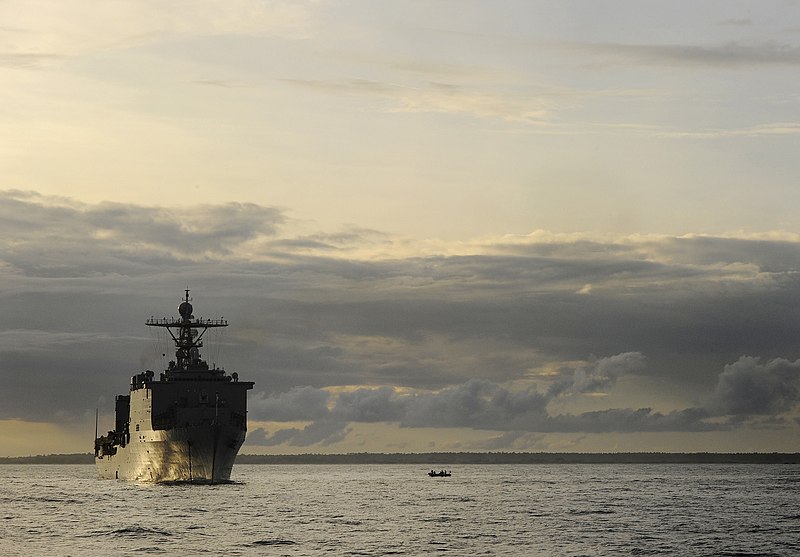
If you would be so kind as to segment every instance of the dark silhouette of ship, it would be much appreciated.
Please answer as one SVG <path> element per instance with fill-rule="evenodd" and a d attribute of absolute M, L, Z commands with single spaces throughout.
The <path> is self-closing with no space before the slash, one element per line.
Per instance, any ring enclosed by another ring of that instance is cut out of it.
<path fill-rule="evenodd" d="M 228 326 L 224 319 L 198 319 L 194 317 L 188 289 L 178 308 L 179 318 L 147 319 L 146 326 L 164 328 L 170 335 L 176 346 L 176 357 L 157 380 L 153 371 L 148 370 L 131 377 L 129 395 L 117 395 L 115 429 L 95 439 L 95 460 L 99 478 L 160 482 L 183 481 L 203 483 L 225 482 L 229 480 L 236 455 L 245 438 L 247 425 L 247 391 L 253 388 L 254 382 L 239 381 L 237 372 L 228 375 L 223 369 L 209 366 L 201 357 L 199 349 L 203 346 L 203 336 L 208 329 Z"/>

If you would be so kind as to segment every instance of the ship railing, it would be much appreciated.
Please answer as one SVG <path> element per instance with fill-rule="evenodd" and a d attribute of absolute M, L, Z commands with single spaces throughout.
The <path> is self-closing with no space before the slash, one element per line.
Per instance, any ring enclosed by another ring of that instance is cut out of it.
<path fill-rule="evenodd" d="M 173 318 L 151 318 L 146 320 L 146 325 L 155 326 L 183 326 L 186 322 L 181 319 L 171 317 Z M 223 319 L 211 319 L 200 318 L 187 321 L 191 326 L 210 327 L 227 326 L 228 324 L 227 320 Z"/>

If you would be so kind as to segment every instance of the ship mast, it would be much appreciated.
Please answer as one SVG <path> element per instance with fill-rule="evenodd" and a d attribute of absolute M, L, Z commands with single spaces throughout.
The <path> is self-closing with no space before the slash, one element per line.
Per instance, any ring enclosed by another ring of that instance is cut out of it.
<path fill-rule="evenodd" d="M 151 318 L 146 321 L 146 326 L 159 327 L 166 329 L 175 343 L 176 349 L 176 361 L 174 365 L 170 361 L 170 370 L 180 371 L 208 369 L 208 364 L 201 359 L 199 349 L 203 346 L 202 337 L 209 328 L 228 327 L 228 322 L 223 319 L 196 319 L 193 314 L 193 308 L 188 287 L 185 291 L 185 297 L 178 307 L 180 318 L 163 318 L 159 319 Z"/>

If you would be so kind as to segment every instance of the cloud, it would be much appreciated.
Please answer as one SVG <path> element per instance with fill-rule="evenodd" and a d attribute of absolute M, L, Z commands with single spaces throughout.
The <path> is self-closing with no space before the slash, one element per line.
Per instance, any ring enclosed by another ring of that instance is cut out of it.
<path fill-rule="evenodd" d="M 105 342 L 111 344 L 125 339 L 113 335 L 81 332 L 58 332 L 39 330 L 23 329 L 19 330 L 0 330 L 0 350 L 6 353 L 11 352 L 49 351 L 55 352 L 75 346 L 94 344 L 98 342 Z"/>
<path fill-rule="evenodd" d="M 342 439 L 348 422 L 374 423 L 391 422 L 406 428 L 463 428 L 506 432 L 500 438 L 510 441 L 525 434 L 552 433 L 671 432 L 728 430 L 732 426 L 728 423 L 707 421 L 713 415 L 702 408 L 691 408 L 665 413 L 656 412 L 650 408 L 629 409 L 619 408 L 573 414 L 550 415 L 546 407 L 553 395 L 532 389 L 512 390 L 488 381 L 472 379 L 461 385 L 450 387 L 437 392 L 402 393 L 390 388 L 362 389 L 338 395 L 327 419 L 319 418 L 304 429 L 295 428 L 279 429 L 270 436 L 258 432 L 252 443 L 302 445 L 324 441 L 329 444 Z M 310 420 L 313 412 L 303 416 L 301 411 L 292 414 L 292 420 Z"/>
<path fill-rule="evenodd" d="M 0 15 L 4 25 L 0 32 L 0 42 L 4 50 L 0 51 L 0 65 L 38 65 L 63 58 L 169 40 L 180 36 L 187 37 L 204 35 L 247 34 L 266 34 L 295 39 L 313 35 L 316 27 L 316 0 L 267 0 L 232 0 L 225 2 L 193 2 L 181 0 L 165 3 L 149 1 L 121 1 L 98 4 L 44 0 L 34 3 L 19 1 L 4 2 L 0 7 Z"/>
<path fill-rule="evenodd" d="M 383 387 L 374 389 L 360 389 L 350 392 L 339 393 L 334 407 L 331 413 L 339 421 L 373 422 L 393 422 L 402 420 L 405 410 L 402 399 L 398 398 L 393 388 L 389 387 Z"/>
<path fill-rule="evenodd" d="M 546 416 L 547 397 L 532 388 L 519 391 L 512 391 L 488 381 L 473 379 L 462 385 L 448 388 L 434 394 L 422 394 L 411 398 L 408 403 L 408 410 L 400 425 L 408 427 L 467 427 L 477 429 L 528 430 Z"/>
<path fill-rule="evenodd" d="M 637 353 L 628 353 L 595 360 L 578 370 L 568 392 L 560 380 L 544 393 L 531 388 L 513 390 L 488 381 L 472 379 L 463 384 L 432 392 L 401 392 L 388 387 L 374 389 L 364 388 L 331 396 L 332 405 L 326 429 L 319 420 L 303 430 L 295 428 L 276 431 L 272 436 L 262 438 L 260 432 L 253 443 L 270 444 L 300 444 L 311 438 L 331 443 L 341 440 L 347 422 L 393 422 L 407 428 L 465 428 L 505 432 L 480 448 L 508 447 L 523 436 L 548 433 L 605 433 L 726 431 L 746 423 L 754 427 L 783 427 L 786 423 L 783 415 L 795 409 L 800 399 L 800 361 L 773 360 L 762 366 L 756 358 L 741 357 L 736 363 L 728 365 L 719 376 L 717 387 L 702 407 L 692 407 L 664 413 L 648 408 L 612 408 L 575 414 L 551 414 L 546 407 L 553 398 L 590 392 L 611 386 L 619 375 L 642 372 L 645 357 Z M 312 404 L 310 413 L 295 412 L 288 417 L 293 420 L 310 420 L 314 412 Z M 761 421 L 742 421 L 740 416 L 762 415 Z M 762 416 L 771 416 L 768 424 Z M 317 412 L 313 419 L 322 419 Z M 725 421 L 713 418 L 728 417 Z"/>
<path fill-rule="evenodd" d="M 577 393 L 591 393 L 598 392 L 613 385 L 620 376 L 642 372 L 645 366 L 646 358 L 640 352 L 628 352 L 605 358 L 596 359 L 587 365 L 576 368 L 570 378 L 560 380 L 552 384 L 549 389 L 548 394 L 552 396 L 562 395 L 566 392 Z"/>
<path fill-rule="evenodd" d="M 286 83 L 325 93 L 370 96 L 390 101 L 393 105 L 388 111 L 402 112 L 465 114 L 480 118 L 498 119 L 513 122 L 540 123 L 551 115 L 557 104 L 555 99 L 544 95 L 521 96 L 472 88 L 461 84 L 434 82 L 423 82 L 403 85 L 360 79 L 318 80 L 292 79 L 284 79 Z"/>
<path fill-rule="evenodd" d="M 21 68 L 33 68 L 60 60 L 62 56 L 53 54 L 33 53 L 0 53 L 0 67 Z"/>
<path fill-rule="evenodd" d="M 685 131 L 663 131 L 655 134 L 660 137 L 680 139 L 685 138 L 709 139 L 747 137 L 784 136 L 800 135 L 800 122 L 779 122 L 734 129 L 712 129 Z"/>
<path fill-rule="evenodd" d="M 263 428 L 259 428 L 248 434 L 246 443 L 253 445 L 273 446 L 283 444 L 298 447 L 306 447 L 317 444 L 325 446 L 338 442 L 344 439 L 350 431 L 345 423 L 329 421 L 314 422 L 303 428 L 291 428 L 279 430 L 271 435 Z"/>
<path fill-rule="evenodd" d="M 545 434 L 534 434 L 518 431 L 509 431 L 490 438 L 482 442 L 473 442 L 471 447 L 475 450 L 481 450 L 490 451 L 505 450 L 515 447 L 518 443 L 527 450 L 531 450 L 531 447 L 538 447 L 545 448 L 547 444 L 544 444 Z"/>
<path fill-rule="evenodd" d="M 576 415 L 558 415 L 547 420 L 538 430 L 548 432 L 563 432 L 599 433 L 620 432 L 628 433 L 637 432 L 688 432 L 727 430 L 731 427 L 724 423 L 715 423 L 705 421 L 710 417 L 707 412 L 701 409 L 692 408 L 666 413 L 657 412 L 650 408 L 628 409 L 611 408 L 606 410 L 586 412 Z"/>
<path fill-rule="evenodd" d="M 307 445 L 341 439 L 349 423 L 393 423 L 409 428 L 440 427 L 532 434 L 558 432 L 704 431 L 739 427 L 761 419 L 761 427 L 780 427 L 797 403 L 794 366 L 779 358 L 793 353 L 800 318 L 790 309 L 800 304 L 796 261 L 800 261 L 800 236 L 789 234 L 710 236 L 603 236 L 538 233 L 451 243 L 421 243 L 377 231 L 355 229 L 297 233 L 282 209 L 252 204 L 221 204 L 182 208 L 82 202 L 12 190 L 0 194 L 0 343 L 7 348 L 2 373 L 13 378 L 0 393 L 0 417 L 34 419 L 57 412 L 77 418 L 96 408 L 99 398 L 114 395 L 140 368 L 161 369 L 168 340 L 147 337 L 144 319 L 172 312 L 183 288 L 191 287 L 198 313 L 229 317 L 231 328 L 220 332 L 219 354 L 205 353 L 257 385 L 250 404 L 251 418 L 293 425 L 262 436 L 260 443 Z M 610 405 L 622 377 L 641 403 L 627 409 Z M 661 396 L 674 392 L 693 393 L 696 400 L 679 407 Z M 761 354 L 767 363 L 738 359 L 742 353 Z M 603 400 L 582 395 L 608 393 Z M 641 391 L 644 384 L 665 390 Z M 608 356 L 585 360 L 592 353 Z"/>
<path fill-rule="evenodd" d="M 735 42 L 712 45 L 668 44 L 630 44 L 606 42 L 604 43 L 559 43 L 556 47 L 572 52 L 580 53 L 584 59 L 596 60 L 600 64 L 617 64 L 643 66 L 659 65 L 659 66 L 731 69 L 776 66 L 800 66 L 800 48 L 791 44 L 775 42 L 766 42 L 755 44 L 746 44 Z"/>
<path fill-rule="evenodd" d="M 406 81 L 383 81 L 359 78 L 319 79 L 282 78 L 286 84 L 322 94 L 367 97 L 383 102 L 385 106 L 373 108 L 391 113 L 433 113 L 468 116 L 480 119 L 522 126 L 540 133 L 557 134 L 596 133 L 592 130 L 610 127 L 605 124 L 590 124 L 570 125 L 559 119 L 558 115 L 567 110 L 578 108 L 590 100 L 606 98 L 652 98 L 664 95 L 653 89 L 631 88 L 578 89 L 565 86 L 546 86 L 513 82 L 471 80 L 465 77 L 460 81 L 444 81 L 450 76 L 444 75 L 436 81 L 411 78 Z M 648 126 L 611 125 L 615 129 L 641 129 L 649 133 L 660 128 Z"/>
<path fill-rule="evenodd" d="M 337 423 L 356 422 L 370 423 L 394 422 L 404 427 L 466 428 L 513 432 L 579 432 L 654 431 L 688 431 L 711 430 L 723 427 L 704 423 L 710 414 L 702 409 L 690 409 L 664 414 L 648 409 L 612 409 L 572 415 L 551 415 L 547 408 L 550 401 L 568 393 L 562 385 L 542 393 L 535 388 L 511 389 L 486 380 L 471 379 L 464 383 L 433 392 L 400 392 L 390 387 L 358 389 L 331 397 L 330 421 Z M 575 395 L 611 385 L 619 375 L 643 371 L 644 357 L 637 353 L 628 353 L 595 360 L 576 374 L 569 394 Z M 287 420 L 317 420 L 321 418 L 318 405 L 303 406 L 294 403 L 295 410 L 285 416 Z M 313 395 L 314 390 L 307 387 L 303 389 L 306 398 L 328 400 L 328 393 Z M 293 390 L 284 397 L 294 402 L 298 391 Z M 293 427 L 288 435 L 293 439 L 300 433 Z M 275 419 L 280 413 L 272 412 L 264 419 Z M 276 442 L 282 437 L 276 433 L 270 438 Z"/>
<path fill-rule="evenodd" d="M 206 258 L 209 254 L 230 255 L 248 241 L 273 236 L 285 220 L 281 210 L 248 203 L 231 203 L 213 206 L 201 205 L 172 209 L 108 203 L 91 205 L 14 190 L 0 192 L 0 227 L 5 237 L 0 243 L 5 249 L 4 262 L 30 274 L 44 276 L 79 276 L 87 273 L 112 272 L 134 273 L 137 265 L 144 262 L 147 268 L 169 260 Z"/>
<path fill-rule="evenodd" d="M 800 360 L 793 362 L 783 359 L 773 359 L 762 365 L 759 358 L 743 356 L 734 363 L 726 365 L 709 400 L 707 407 L 719 415 L 744 416 L 757 415 L 776 415 L 792 411 L 800 402 Z"/>
<path fill-rule="evenodd" d="M 541 97 L 517 97 L 510 95 L 471 90 L 459 85 L 443 83 L 430 83 L 426 89 L 412 91 L 399 97 L 399 106 L 393 110 L 400 112 L 432 112 L 456 114 L 466 114 L 483 118 L 495 118 L 512 122 L 525 122 L 530 123 L 541 122 L 550 117 L 554 107 L 554 102 L 547 102 Z"/>
<path fill-rule="evenodd" d="M 328 405 L 330 394 L 324 390 L 307 387 L 295 387 L 284 393 L 266 395 L 262 392 L 252 396 L 249 405 L 249 414 L 253 419 L 265 421 L 286 421 L 315 420 L 329 416 Z"/>

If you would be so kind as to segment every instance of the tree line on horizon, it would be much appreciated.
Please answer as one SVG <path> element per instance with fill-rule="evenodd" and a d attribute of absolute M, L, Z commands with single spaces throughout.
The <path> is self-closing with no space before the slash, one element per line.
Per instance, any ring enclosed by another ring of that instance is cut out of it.
<path fill-rule="evenodd" d="M 476 453 L 468 452 L 433 452 L 429 453 L 369 453 L 323 454 L 314 453 L 281 455 L 238 454 L 236 464 L 417 464 L 429 466 L 468 464 L 679 464 L 725 464 L 729 463 L 776 464 L 800 464 L 800 453 L 677 453 L 655 452 L 617 453 L 548 453 L 502 452 Z M 88 453 L 70 454 L 56 454 L 16 457 L 0 457 L 0 464 L 93 464 L 95 455 Z"/>

